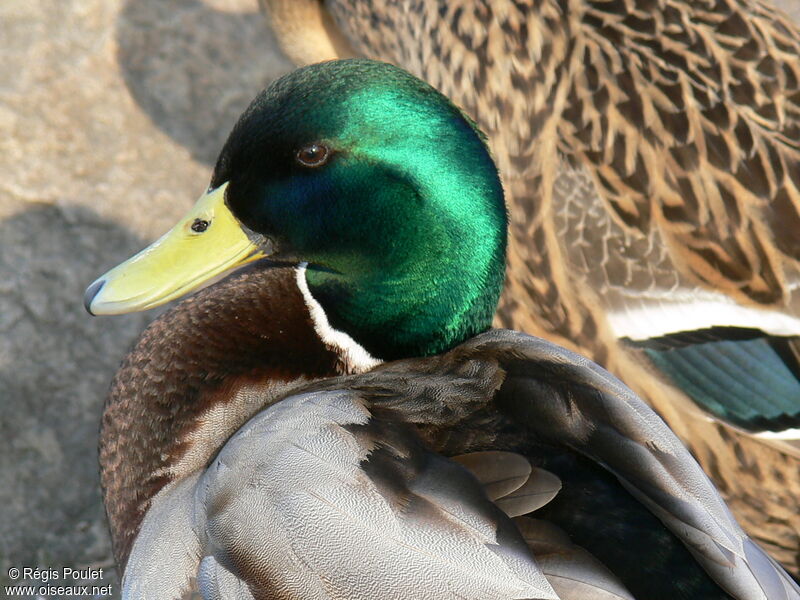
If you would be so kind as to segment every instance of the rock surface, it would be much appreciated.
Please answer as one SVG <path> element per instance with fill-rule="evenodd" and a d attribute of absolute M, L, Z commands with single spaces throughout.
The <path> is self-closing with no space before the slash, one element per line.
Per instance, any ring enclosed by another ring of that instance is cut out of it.
<path fill-rule="evenodd" d="M 208 183 L 212 162 L 239 113 L 268 81 L 291 68 L 277 48 L 254 0 L 127 0 L 5 0 L 0 3 L 0 174 L 0 372 L 0 587 L 10 582 L 7 577 L 9 567 L 75 568 L 93 564 L 111 567 L 110 550 L 98 487 L 96 445 L 102 399 L 122 355 L 154 314 L 92 319 L 82 307 L 83 290 L 94 278 L 162 233 L 191 205 Z M 107 567 L 102 584 L 112 575 Z"/>
<path fill-rule="evenodd" d="M 0 586 L 10 583 L 7 574 L 10 567 L 74 568 L 92 565 L 107 567 L 102 583 L 116 585 L 99 494 L 96 461 L 96 439 L 102 400 L 119 359 L 154 314 L 92 319 L 82 309 L 82 294 L 87 283 L 172 225 L 206 186 L 214 158 L 240 111 L 269 80 L 290 69 L 257 11 L 256 0 L 114 0 L 5 0 L 0 3 L 0 173 L 0 380 Z M 800 0 L 779 0 L 784 9 L 800 23 Z"/>

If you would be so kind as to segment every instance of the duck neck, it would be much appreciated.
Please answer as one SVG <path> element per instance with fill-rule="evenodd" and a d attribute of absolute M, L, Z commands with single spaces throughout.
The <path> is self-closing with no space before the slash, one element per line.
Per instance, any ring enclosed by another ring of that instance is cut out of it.
<path fill-rule="evenodd" d="M 415 356 L 431 356 L 445 351 L 490 328 L 504 278 L 505 216 L 501 203 L 490 210 L 474 209 L 468 221 L 455 224 L 437 216 L 426 221 L 420 217 L 408 227 L 398 224 L 394 233 L 397 237 L 388 244 L 384 241 L 375 263 L 365 268 L 325 269 L 309 264 L 306 275 L 310 292 L 323 308 L 331 327 L 346 333 L 371 356 L 385 361 Z"/>
<path fill-rule="evenodd" d="M 102 419 L 100 442 L 101 481 L 118 565 L 123 569 L 144 516 L 154 496 L 166 486 L 205 466 L 228 437 L 256 412 L 288 392 L 292 387 L 317 378 L 338 374 L 346 370 L 342 359 L 320 339 L 298 286 L 293 268 L 266 268 L 257 263 L 181 303 L 151 323 L 124 361 L 113 381 Z"/>

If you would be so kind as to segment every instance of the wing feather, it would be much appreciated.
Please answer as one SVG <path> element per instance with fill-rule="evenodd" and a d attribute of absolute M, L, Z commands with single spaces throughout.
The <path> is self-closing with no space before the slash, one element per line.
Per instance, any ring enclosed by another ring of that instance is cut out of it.
<path fill-rule="evenodd" d="M 509 331 L 494 331 L 467 343 L 476 353 L 496 355 L 507 375 L 496 401 L 516 422 L 521 423 L 535 436 L 570 448 L 597 462 L 613 473 L 626 488 L 680 538 L 715 581 L 734 597 L 743 600 L 800 598 L 800 588 L 746 536 L 703 471 L 663 421 L 621 382 L 591 361 L 544 340 Z"/>

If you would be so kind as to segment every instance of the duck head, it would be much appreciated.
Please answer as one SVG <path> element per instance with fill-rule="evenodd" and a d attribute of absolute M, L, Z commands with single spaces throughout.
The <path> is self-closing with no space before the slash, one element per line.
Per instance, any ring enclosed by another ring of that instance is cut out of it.
<path fill-rule="evenodd" d="M 323 319 L 332 330 L 347 334 L 374 357 L 383 360 L 441 352 L 490 327 L 503 282 L 507 219 L 500 180 L 481 133 L 454 105 L 428 85 L 392 65 L 365 60 L 345 60 L 311 65 L 277 80 L 254 100 L 235 126 L 218 159 L 208 190 L 184 219 L 150 247 L 102 276 L 87 289 L 85 304 L 91 314 L 118 314 L 151 308 L 181 296 L 238 267 L 260 258 L 298 265 L 298 283 L 308 303 L 317 305 L 315 320 Z"/>

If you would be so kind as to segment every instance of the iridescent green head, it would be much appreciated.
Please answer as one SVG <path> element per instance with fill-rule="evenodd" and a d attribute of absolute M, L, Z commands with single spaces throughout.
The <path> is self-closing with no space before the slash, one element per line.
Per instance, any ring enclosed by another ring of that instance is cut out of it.
<path fill-rule="evenodd" d="M 256 98 L 233 129 L 217 163 L 209 190 L 224 190 L 224 202 L 238 221 L 271 241 L 271 257 L 307 264 L 306 274 L 309 291 L 323 308 L 332 327 L 348 334 L 376 357 L 386 359 L 438 353 L 490 327 L 503 282 L 507 218 L 498 173 L 479 131 L 455 106 L 428 85 L 392 65 L 365 60 L 348 60 L 311 65 L 281 78 Z"/>

